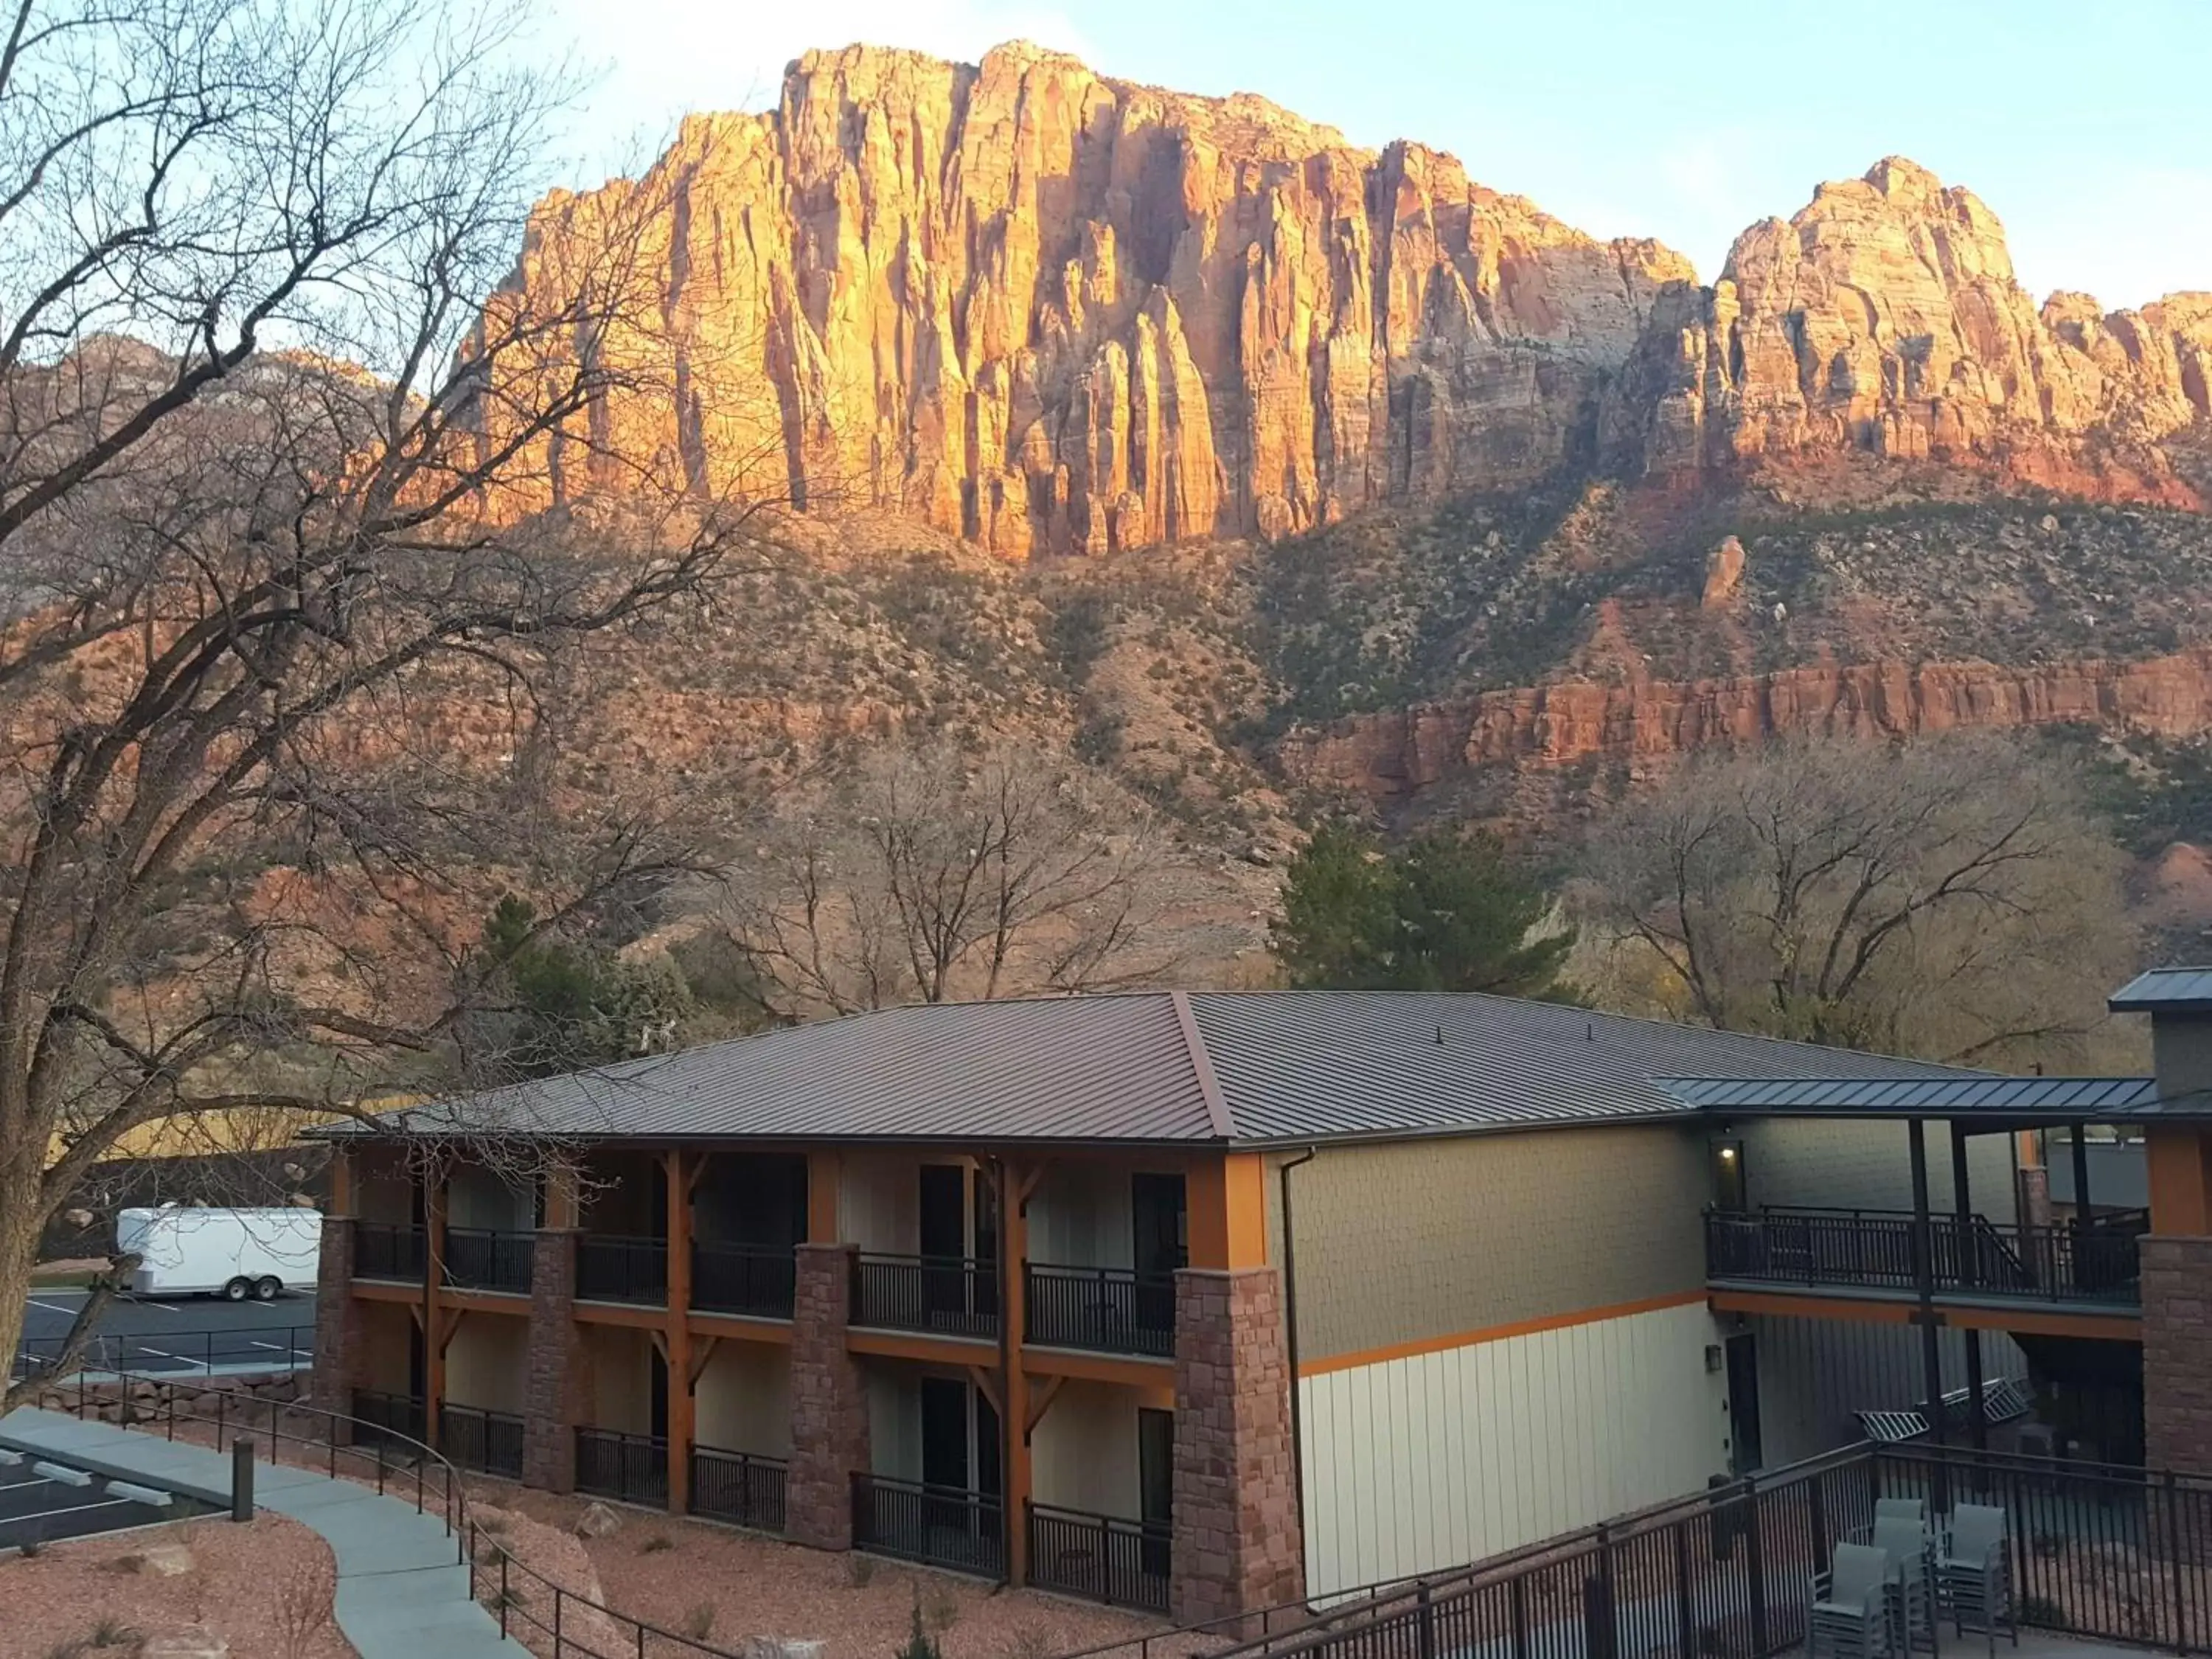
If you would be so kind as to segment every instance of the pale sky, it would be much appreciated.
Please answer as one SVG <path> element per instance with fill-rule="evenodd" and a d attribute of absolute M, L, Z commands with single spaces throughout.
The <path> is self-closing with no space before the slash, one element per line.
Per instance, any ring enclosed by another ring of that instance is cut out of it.
<path fill-rule="evenodd" d="M 2057 287 L 2088 291 L 2112 307 L 2212 284 L 2212 0 L 1758 0 L 1735 6 L 1674 6 L 1643 0 L 1399 0 L 1386 5 L 1289 0 L 549 0 L 545 29 L 597 73 L 577 134 L 579 153 L 598 166 L 656 147 L 686 110 L 759 108 L 772 101 L 785 62 L 805 48 L 871 41 L 971 60 L 995 41 L 1024 37 L 1077 53 L 1103 74 L 1199 93 L 1255 92 L 1370 147 L 1404 136 L 1456 154 L 1481 183 L 1530 197 L 1547 211 L 1596 235 L 1652 234 L 1687 254 L 1710 282 L 1739 229 L 1761 217 L 1794 213 L 1820 179 L 1856 176 L 1885 154 L 1903 154 L 1978 193 L 2004 221 L 2021 281 L 2039 299 Z"/>

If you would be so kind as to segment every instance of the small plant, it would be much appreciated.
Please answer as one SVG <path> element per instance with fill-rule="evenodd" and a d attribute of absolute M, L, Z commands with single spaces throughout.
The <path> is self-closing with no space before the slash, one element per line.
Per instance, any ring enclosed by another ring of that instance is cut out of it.
<path fill-rule="evenodd" d="M 35 1559 L 43 1553 L 45 1544 L 42 1539 L 34 1534 L 21 1540 L 17 1547 L 19 1554 L 24 1559 Z"/>
<path fill-rule="evenodd" d="M 319 1634 L 331 1624 L 334 1614 L 335 1566 L 328 1557 L 319 1557 L 301 1563 L 277 1587 L 276 1601 L 277 1626 L 284 1659 L 303 1659 L 314 1645 Z"/>
<path fill-rule="evenodd" d="M 94 1650 L 123 1647 L 134 1647 L 143 1640 L 139 1632 L 114 1615 L 107 1614 L 99 1619 L 88 1639 L 88 1645 Z"/>
<path fill-rule="evenodd" d="M 654 1533 L 643 1539 L 639 1547 L 640 1553 L 655 1553 L 672 1550 L 675 1547 L 674 1540 L 665 1533 Z"/>
<path fill-rule="evenodd" d="M 718 1609 L 715 1603 L 708 1601 L 697 1604 L 691 1607 L 685 1616 L 684 1625 L 685 1633 L 695 1641 L 703 1641 L 711 1634 L 716 1620 Z"/>
<path fill-rule="evenodd" d="M 847 1575 L 848 1584 L 854 1589 L 866 1589 L 872 1583 L 876 1571 L 876 1562 L 874 1558 L 859 1552 L 849 1552 L 846 1557 Z"/>
<path fill-rule="evenodd" d="M 933 1584 L 925 1591 L 917 1591 L 917 1605 L 926 1625 L 933 1633 L 940 1635 L 951 1630 L 959 1620 L 963 1609 L 957 1595 L 949 1585 Z"/>
<path fill-rule="evenodd" d="M 492 1612 L 520 1610 L 527 1605 L 527 1598 L 520 1586 L 509 1586 L 495 1591 L 487 1599 L 485 1604 Z"/>
<path fill-rule="evenodd" d="M 1004 1651 L 1004 1659 L 1049 1659 L 1054 1649 L 1054 1643 L 1048 1632 L 1041 1625 L 1026 1621 L 1016 1626 L 1009 1634 Z"/>
<path fill-rule="evenodd" d="M 510 1521 L 507 1514 L 495 1510 L 486 1510 L 479 1514 L 475 1523 L 481 1531 L 495 1534 L 504 1534 L 510 1529 Z"/>
<path fill-rule="evenodd" d="M 2018 1622 L 2023 1626 L 2063 1629 L 2068 1622 L 2064 1610 L 2055 1601 L 2043 1596 L 2026 1595 L 2021 1598 L 2018 1608 Z"/>
<path fill-rule="evenodd" d="M 942 1654 L 935 1637 L 927 1626 L 921 1597 L 918 1592 L 912 1608 L 909 1636 L 904 1644 L 895 1651 L 894 1659 L 942 1659 Z"/>

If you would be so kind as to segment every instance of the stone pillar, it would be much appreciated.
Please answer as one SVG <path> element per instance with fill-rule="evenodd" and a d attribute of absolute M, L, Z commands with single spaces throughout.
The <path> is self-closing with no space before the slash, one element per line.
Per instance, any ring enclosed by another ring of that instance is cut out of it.
<path fill-rule="evenodd" d="M 796 1247 L 794 1310 L 789 1385 L 792 1447 L 787 1478 L 787 1534 L 792 1540 L 825 1549 L 848 1550 L 852 1545 L 851 1475 L 870 1468 L 869 1420 L 861 1369 L 847 1347 L 854 1246 L 808 1242 Z"/>
<path fill-rule="evenodd" d="M 587 1380 L 574 1317 L 575 1244 L 579 1229 L 549 1226 L 536 1232 L 533 1243 L 523 1471 L 524 1484 L 558 1492 L 570 1492 L 574 1487 L 575 1428 L 585 1420 Z"/>
<path fill-rule="evenodd" d="M 2027 1166 L 2019 1170 L 2019 1217 L 2022 1225 L 2044 1232 L 2051 1231 L 2054 1222 L 2049 1184 L 2049 1171 L 2041 1166 Z"/>
<path fill-rule="evenodd" d="M 2212 1468 L 2212 1237 L 2150 1235 L 2140 1241 L 2146 1461 L 2151 1468 L 2192 1471 Z"/>
<path fill-rule="evenodd" d="M 355 1219 L 349 1215 L 325 1215 L 320 1231 L 313 1360 L 311 1379 L 312 1399 L 319 1407 L 350 1416 L 352 1395 L 366 1369 L 366 1331 L 362 1305 L 353 1293 Z M 342 1420 L 331 1425 L 338 1444 L 351 1443 L 349 1424 Z"/>
<path fill-rule="evenodd" d="M 1189 1624 L 1290 1601 L 1304 1595 L 1304 1551 L 1297 1492 L 1289 1363 L 1278 1271 L 1271 1267 L 1183 1270 L 1176 1275 L 1171 1615 L 1177 1624 Z"/>

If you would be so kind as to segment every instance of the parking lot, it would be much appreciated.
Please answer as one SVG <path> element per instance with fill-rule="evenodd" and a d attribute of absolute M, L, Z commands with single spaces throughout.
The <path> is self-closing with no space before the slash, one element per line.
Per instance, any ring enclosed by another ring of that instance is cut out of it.
<path fill-rule="evenodd" d="M 234 1303 L 215 1298 L 140 1299 L 120 1297 L 107 1308 L 82 1362 L 91 1370 L 186 1376 L 303 1366 L 312 1362 L 316 1299 L 312 1292 L 283 1294 L 271 1303 Z M 54 1358 L 87 1293 L 80 1289 L 40 1289 L 33 1291 L 24 1325 L 23 1361 L 40 1364 Z"/>
<path fill-rule="evenodd" d="M 138 1488 L 118 1492 L 110 1481 L 79 1470 L 0 1450 L 0 1551 L 173 1520 L 205 1511 L 204 1506 L 166 1493 L 134 1495 Z"/>

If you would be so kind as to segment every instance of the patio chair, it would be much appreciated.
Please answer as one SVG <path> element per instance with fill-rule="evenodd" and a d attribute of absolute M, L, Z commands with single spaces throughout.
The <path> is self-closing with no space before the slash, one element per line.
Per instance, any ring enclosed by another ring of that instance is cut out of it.
<path fill-rule="evenodd" d="M 1807 1629 L 1806 1659 L 1896 1659 L 1887 1587 L 1891 1574 L 1890 1557 L 1880 1548 L 1845 1543 L 1836 1546 L 1831 1571 L 1814 1577 Z"/>
<path fill-rule="evenodd" d="M 1934 1652 L 1937 1648 L 1935 1586 L 1933 1574 L 1933 1541 L 1921 1522 L 1901 1515 L 1878 1516 L 1873 1527 L 1873 1545 L 1890 1557 L 1892 1612 L 1895 1620 L 1894 1639 L 1900 1651 L 1907 1654 L 1922 1646 Z"/>
<path fill-rule="evenodd" d="M 1936 1569 L 1939 1598 L 1961 1637 L 1970 1629 L 1984 1633 L 1993 1656 L 1998 1627 L 2004 1626 L 2015 1647 L 2020 1640 L 2009 1583 L 2006 1511 L 2001 1507 L 1961 1504 L 1953 1509 L 1949 1527 L 1937 1546 Z"/>
<path fill-rule="evenodd" d="M 1899 1517 L 1911 1520 L 1916 1525 L 1925 1526 L 1927 1519 L 1924 1499 L 1915 1498 L 1887 1498 L 1875 1499 L 1874 1516 L 1877 1522 L 1886 1518 Z"/>

